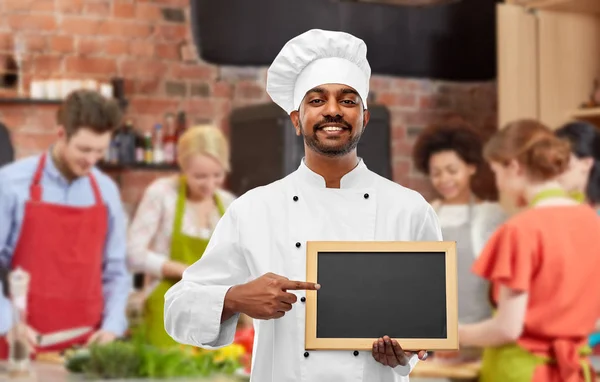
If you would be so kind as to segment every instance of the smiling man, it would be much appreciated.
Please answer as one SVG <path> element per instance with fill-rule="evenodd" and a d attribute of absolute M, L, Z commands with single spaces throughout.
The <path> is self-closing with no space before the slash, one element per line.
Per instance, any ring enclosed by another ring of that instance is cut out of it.
<path fill-rule="evenodd" d="M 114 182 L 94 167 L 109 147 L 112 132 L 120 123 L 121 114 L 117 104 L 92 91 L 82 90 L 71 93 L 61 106 L 58 115 L 58 139 L 50 149 L 40 155 L 19 160 L 0 169 L 0 266 L 6 269 L 23 268 L 31 277 L 27 306 L 29 330 L 33 351 L 61 350 L 73 345 L 94 342 L 108 342 L 123 334 L 127 327 L 125 308 L 131 281 L 126 267 L 125 246 L 126 227 L 119 191 Z M 43 334 L 72 329 L 89 326 L 89 331 L 49 347 L 38 348 L 34 334 Z M 2 309 L 0 316 L 0 334 L 10 334 L 14 331 L 10 309 Z M 0 357 L 6 357 L 6 341 L 1 341 Z"/>
<path fill-rule="evenodd" d="M 347 33 L 318 30 L 311 30 L 287 42 L 268 71 L 267 90 L 272 99 L 289 114 L 297 135 L 304 137 L 305 155 L 296 171 L 279 181 L 251 190 L 233 202 L 219 223 L 202 258 L 184 272 L 182 280 L 170 289 L 165 296 L 165 324 L 168 333 L 179 342 L 207 348 L 222 347 L 232 342 L 240 312 L 255 318 L 256 334 L 252 368 L 252 382 L 316 382 L 349 381 L 380 382 L 405 381 L 419 358 L 424 359 L 427 353 L 406 354 L 399 343 L 386 337 L 374 342 L 371 352 L 333 351 L 304 351 L 305 290 L 318 290 L 321 286 L 306 282 L 306 241 L 436 241 L 441 240 L 441 231 L 434 211 L 421 195 L 386 179 L 369 170 L 357 153 L 357 145 L 369 119 L 367 101 L 370 73 L 364 42 Z M 398 291 L 389 291 L 392 300 Z M 402 317 L 398 317 L 398 325 L 402 325 Z"/>

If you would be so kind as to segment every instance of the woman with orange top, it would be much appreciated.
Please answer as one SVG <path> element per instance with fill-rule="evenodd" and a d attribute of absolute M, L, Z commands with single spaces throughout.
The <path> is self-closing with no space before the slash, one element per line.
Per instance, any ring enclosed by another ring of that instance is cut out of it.
<path fill-rule="evenodd" d="M 480 382 L 577 382 L 595 380 L 587 356 L 590 350 L 586 341 L 600 314 L 600 279 L 596 276 L 600 265 L 600 241 L 589 239 L 600 236 L 600 220 L 592 206 L 576 202 L 556 179 L 569 165 L 570 150 L 569 143 L 556 137 L 551 130 L 536 121 L 522 120 L 510 124 L 494 135 L 485 147 L 484 155 L 494 171 L 499 191 L 520 207 L 527 207 L 506 221 L 491 237 L 473 268 L 474 272 L 491 283 L 490 298 L 496 312 L 492 318 L 476 323 L 459 326 L 459 339 L 461 346 L 476 346 L 484 348 Z"/>

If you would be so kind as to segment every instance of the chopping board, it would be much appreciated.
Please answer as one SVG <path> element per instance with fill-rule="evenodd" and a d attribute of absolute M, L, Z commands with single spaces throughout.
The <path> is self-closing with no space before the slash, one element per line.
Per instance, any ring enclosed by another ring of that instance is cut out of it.
<path fill-rule="evenodd" d="M 411 373 L 411 377 L 443 378 L 463 379 L 468 380 L 477 378 L 480 370 L 480 362 L 460 363 L 445 363 L 439 362 L 433 361 L 418 362 L 417 364 Z"/>
<path fill-rule="evenodd" d="M 36 360 L 37 362 L 54 364 L 64 364 L 65 360 L 64 356 L 60 354 L 62 353 L 56 352 L 45 352 L 36 355 Z"/>

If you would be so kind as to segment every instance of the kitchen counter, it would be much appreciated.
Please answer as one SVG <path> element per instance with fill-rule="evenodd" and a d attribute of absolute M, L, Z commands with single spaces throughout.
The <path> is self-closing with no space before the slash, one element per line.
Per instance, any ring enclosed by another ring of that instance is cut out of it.
<path fill-rule="evenodd" d="M 88 379 L 82 374 L 76 374 L 68 372 L 61 364 L 41 362 L 33 362 L 34 375 L 27 378 L 8 378 L 5 362 L 0 362 L 0 381 L 3 382 L 85 382 L 95 381 L 93 382 L 170 382 L 174 381 L 181 382 L 239 382 L 248 381 L 249 377 L 225 376 L 217 376 L 206 378 L 201 378 L 197 377 L 191 378 L 175 378 L 166 380 L 162 379 L 125 379 L 121 380 L 113 379 Z"/>
<path fill-rule="evenodd" d="M 477 369 L 476 364 L 456 365 L 437 365 L 432 362 L 422 362 L 411 374 L 411 382 L 476 382 Z M 13 378 L 9 379 L 6 370 L 6 364 L 0 362 L 0 382 L 78 382 L 91 381 L 82 375 L 69 373 L 62 365 L 54 363 L 36 362 L 33 363 L 35 375 L 29 378 Z M 237 376 L 216 376 L 208 378 L 179 378 L 167 380 L 150 379 L 102 380 L 96 379 L 95 382 L 170 382 L 176 381 L 181 382 L 239 382 L 248 381 L 249 377 Z M 590 359 L 597 373 L 600 377 L 600 356 L 592 356 Z"/>

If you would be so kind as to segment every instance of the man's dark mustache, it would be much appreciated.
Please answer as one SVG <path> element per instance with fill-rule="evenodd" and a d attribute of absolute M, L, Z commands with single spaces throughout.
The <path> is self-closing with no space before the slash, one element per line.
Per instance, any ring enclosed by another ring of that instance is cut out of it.
<path fill-rule="evenodd" d="M 318 123 L 313 126 L 314 131 L 320 129 L 322 125 L 327 124 L 335 123 L 344 125 L 347 129 L 352 129 L 352 125 L 347 122 L 342 118 L 344 117 L 327 117 L 322 120 L 322 121 Z"/>

